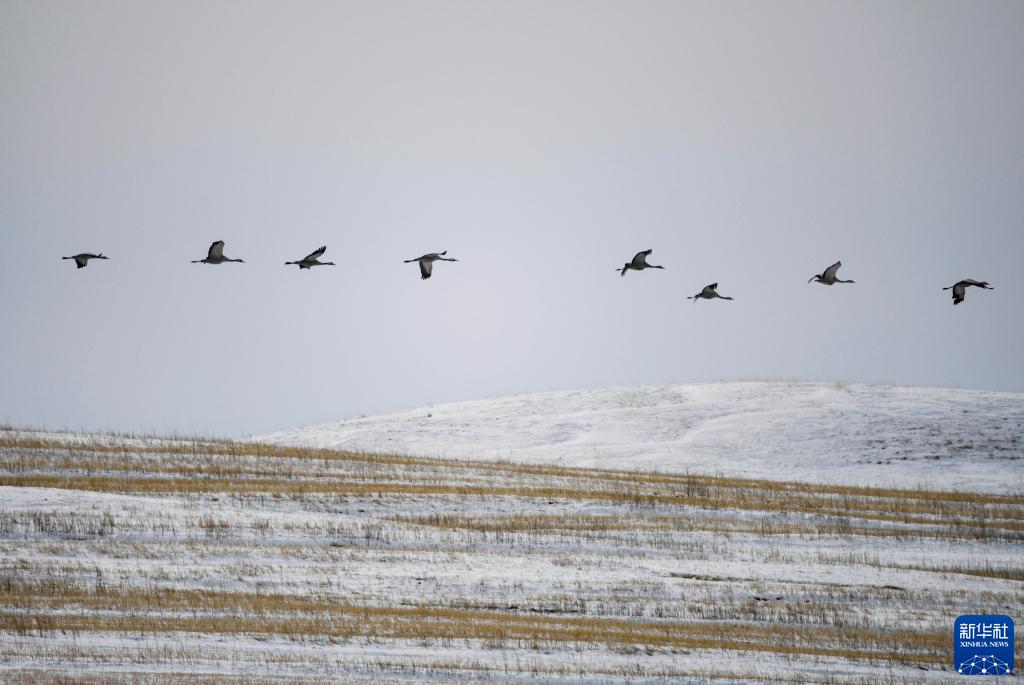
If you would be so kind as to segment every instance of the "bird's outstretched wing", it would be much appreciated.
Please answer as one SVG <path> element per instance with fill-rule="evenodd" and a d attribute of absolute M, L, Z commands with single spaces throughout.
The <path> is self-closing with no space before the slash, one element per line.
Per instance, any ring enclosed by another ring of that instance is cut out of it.
<path fill-rule="evenodd" d="M 717 290 L 718 284 L 717 282 L 708 285 L 702 290 L 707 291 L 713 291 Z"/>
<path fill-rule="evenodd" d="M 87 266 L 88 261 L 88 257 L 84 255 L 76 255 L 74 258 L 75 263 L 79 269 Z"/>
<path fill-rule="evenodd" d="M 841 261 L 838 261 L 832 265 L 825 270 L 822 275 L 824 280 L 830 280 L 834 279 L 838 270 L 842 266 Z"/>
<path fill-rule="evenodd" d="M 208 254 L 208 259 L 215 259 L 223 257 L 223 249 L 225 244 L 223 240 L 219 240 L 212 243 L 209 249 Z"/>
<path fill-rule="evenodd" d="M 964 301 L 966 292 L 966 286 L 964 280 L 955 284 L 952 288 L 953 301 L 954 305 L 958 304 Z"/>
<path fill-rule="evenodd" d="M 631 262 L 631 265 L 636 266 L 640 265 L 645 263 L 646 257 L 653 252 L 652 248 L 647 250 L 636 253 Z"/>
<path fill-rule="evenodd" d="M 421 279 L 430 279 L 432 272 L 432 262 L 425 260 L 420 260 L 419 265 L 421 273 Z"/>
<path fill-rule="evenodd" d="M 322 246 L 305 257 L 303 261 L 312 261 L 317 259 L 324 254 L 326 250 L 326 246 Z"/>

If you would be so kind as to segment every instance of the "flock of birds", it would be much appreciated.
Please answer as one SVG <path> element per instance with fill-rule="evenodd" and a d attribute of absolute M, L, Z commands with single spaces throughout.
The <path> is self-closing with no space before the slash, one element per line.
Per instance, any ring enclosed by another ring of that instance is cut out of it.
<path fill-rule="evenodd" d="M 225 241 L 219 240 L 212 243 L 205 258 L 197 260 L 192 260 L 192 263 L 217 264 L 232 262 L 244 263 L 244 259 L 235 259 L 227 257 L 224 253 Z M 422 279 L 428 279 L 432 276 L 433 261 L 459 261 L 455 258 L 446 258 L 447 251 L 438 253 L 430 253 L 414 259 L 405 260 L 406 263 L 418 262 Z M 300 260 L 285 262 L 285 265 L 297 265 L 301 269 L 310 269 L 316 266 L 335 266 L 334 262 L 319 260 L 327 250 L 326 246 L 321 246 Z M 91 259 L 101 259 L 105 260 L 109 258 L 101 253 L 81 253 L 62 259 L 73 259 L 79 269 L 86 267 Z"/>
<path fill-rule="evenodd" d="M 403 262 L 407 263 L 418 262 L 422 280 L 432 277 L 433 264 L 437 261 L 459 261 L 455 259 L 446 257 L 447 251 L 436 253 L 429 253 Z M 224 255 L 224 240 L 218 240 L 210 245 L 206 258 L 191 261 L 193 263 L 218 264 L 229 262 L 245 263 L 243 259 L 233 259 Z M 973 279 L 964 279 L 942 290 L 952 290 L 953 305 L 964 302 L 967 287 L 972 286 L 990 290 L 995 289 L 986 282 Z M 630 270 L 642 271 L 646 269 L 664 269 L 664 266 L 649 264 L 646 258 L 654 252 L 650 249 L 639 252 L 619 270 L 622 277 Z M 842 265 L 841 261 L 837 261 L 822 272 L 811 277 L 808 281 L 830 286 L 839 283 L 854 283 L 853 280 L 838 279 L 837 272 Z M 335 266 L 333 262 L 320 261 L 327 248 L 322 246 L 299 260 L 285 262 L 285 265 L 297 265 L 301 269 L 310 269 L 316 266 Z M 733 297 L 719 295 L 717 291 L 718 283 L 713 283 L 706 286 L 698 293 L 687 298 L 695 302 L 700 299 L 711 299 L 733 300 Z M 91 259 L 109 259 L 101 253 L 81 253 L 62 259 L 73 259 L 79 269 L 86 267 Z"/>
<path fill-rule="evenodd" d="M 664 269 L 664 266 L 648 264 L 647 257 L 654 252 L 650 249 L 637 253 L 630 262 L 626 263 L 621 269 L 617 269 L 622 277 L 630 270 L 641 271 L 645 269 Z M 839 283 L 853 283 L 856 281 L 837 278 L 837 272 L 842 265 L 841 261 L 837 261 L 822 272 L 811 277 L 808 281 L 830 286 Z M 967 286 L 975 286 L 984 289 L 995 289 L 986 282 L 973 279 L 964 279 L 942 290 L 953 290 L 953 304 L 956 305 L 964 301 Z M 700 299 L 711 299 L 733 300 L 733 297 L 720 295 L 717 291 L 718 283 L 713 283 L 705 286 L 698 294 L 686 297 L 694 302 Z"/>

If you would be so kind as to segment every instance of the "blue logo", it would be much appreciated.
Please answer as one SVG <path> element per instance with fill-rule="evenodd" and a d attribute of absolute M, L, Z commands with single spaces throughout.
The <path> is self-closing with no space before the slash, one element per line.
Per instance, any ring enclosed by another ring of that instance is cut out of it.
<path fill-rule="evenodd" d="M 954 621 L 954 667 L 960 675 L 1006 675 L 1014 673 L 1014 622 L 1008 615 L 962 615 Z"/>

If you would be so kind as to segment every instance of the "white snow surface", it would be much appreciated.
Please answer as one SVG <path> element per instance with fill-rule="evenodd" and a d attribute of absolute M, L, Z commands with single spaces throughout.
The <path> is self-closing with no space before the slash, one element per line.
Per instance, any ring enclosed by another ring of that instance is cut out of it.
<path fill-rule="evenodd" d="M 961 491 L 1019 492 L 1024 490 L 1024 394 L 952 389 L 915 388 L 837 383 L 734 382 L 707 384 L 624 387 L 538 393 L 431 406 L 376 416 L 348 419 L 265 435 L 255 439 L 279 444 L 371 452 L 606 468 L 710 473 L 731 476 L 878 486 L 927 487 Z"/>

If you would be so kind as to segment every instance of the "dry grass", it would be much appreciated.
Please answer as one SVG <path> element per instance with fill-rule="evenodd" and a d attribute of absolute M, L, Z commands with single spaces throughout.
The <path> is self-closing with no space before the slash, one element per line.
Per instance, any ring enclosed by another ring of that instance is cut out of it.
<path fill-rule="evenodd" d="M 833 626 L 761 625 L 705 621 L 697 623 L 535 615 L 430 606 L 376 606 L 282 594 L 243 593 L 153 588 L 74 587 L 63 583 L 27 583 L 8 580 L 0 584 L 0 605 L 9 609 L 0 615 L 0 629 L 20 634 L 46 636 L 58 631 L 79 632 L 244 634 L 249 635 L 272 634 L 296 638 L 322 636 L 345 639 L 365 635 L 402 639 L 453 639 L 496 640 L 520 646 L 551 643 L 596 644 L 615 649 L 630 646 L 687 649 L 723 649 L 875 660 L 911 660 L 921 663 L 941 663 L 948 638 L 947 631 L 908 631 L 902 635 L 898 650 L 877 631 Z M 160 615 L 169 612 L 187 615 Z"/>
<path fill-rule="evenodd" d="M 185 455 L 195 458 L 213 458 L 205 462 L 205 468 L 212 468 L 221 457 L 253 457 L 309 461 L 358 463 L 392 467 L 437 469 L 445 472 L 472 471 L 519 475 L 632 484 L 641 487 L 663 486 L 678 496 L 692 496 L 707 488 L 769 491 L 788 494 L 838 495 L 855 501 L 859 498 L 877 498 L 894 500 L 894 504 L 917 500 L 923 501 L 926 511 L 946 503 L 978 505 L 1009 505 L 1014 518 L 1024 519 L 1024 495 L 1005 495 L 989 493 L 848 486 L 748 479 L 703 475 L 688 475 L 652 472 L 637 472 L 479 461 L 411 457 L 399 455 L 357 453 L 337 450 L 289 447 L 222 440 L 198 440 L 167 442 L 157 445 L 141 445 L 112 438 L 104 442 L 78 442 L 22 436 L 15 432 L 0 431 L 0 449 L 41 451 L 49 454 L 64 453 L 100 453 L 107 463 L 113 463 L 112 455 L 123 455 L 122 468 L 136 472 L 147 467 L 138 458 L 144 455 Z M 239 475 L 245 472 L 232 469 L 218 475 Z M 281 478 L 279 466 L 269 473 Z"/>
<path fill-rule="evenodd" d="M 0 484 L 27 487 L 50 487 L 137 494 L 200 494 L 265 495 L 281 497 L 436 496 L 523 497 L 541 499 L 623 502 L 649 506 L 811 514 L 834 519 L 831 525 L 817 531 L 892 537 L 911 535 L 965 539 L 1024 540 L 1024 496 L 818 485 L 693 475 L 624 472 L 482 462 L 469 462 L 271 446 L 215 440 L 167 441 L 155 445 L 116 436 L 90 442 L 65 442 L 0 431 Z M 884 527 L 861 524 L 855 520 L 889 525 Z M 812 532 L 805 526 L 787 532 Z"/>
<path fill-rule="evenodd" d="M 473 462 L 289 448 L 215 440 L 156 441 L 128 436 L 103 436 L 69 443 L 0 429 L 0 485 L 143 496 L 118 500 L 95 498 L 92 508 L 50 507 L 0 507 L 0 629 L 28 646 L 0 645 L 0 660 L 17 661 L 16 651 L 52 644 L 55 661 L 88 643 L 88 635 L 191 636 L 198 654 L 211 658 L 202 636 L 331 643 L 357 639 L 446 646 L 472 643 L 482 656 L 474 661 L 416 658 L 409 662 L 447 674 L 523 675 L 515 669 L 499 672 L 490 654 L 573 654 L 590 651 L 639 656 L 722 649 L 781 658 L 812 657 L 899 668 L 908 663 L 931 669 L 948 661 L 950 611 L 1018 605 L 1024 600 L 1024 574 L 1008 560 L 1024 539 L 1024 496 L 831 486 L 705 476 Z M 587 675 L 678 680 L 695 672 L 663 665 L 587 667 Z M 949 560 L 902 551 L 965 548 L 988 551 L 996 561 Z M 895 648 L 886 628 L 901 619 L 894 602 L 915 615 Z M 855 584 L 832 578 L 832 570 L 865 567 L 873 580 Z M 535 667 L 539 678 L 583 675 L 551 664 Z M 383 675 L 398 667 L 396 657 L 360 667 Z M 165 653 L 163 664 L 179 665 L 201 657 Z M 905 584 L 924 573 L 943 589 Z M 307 657 L 281 655 L 281 662 L 298 669 Z M 152 502 L 168 502 L 167 511 L 153 510 Z M 727 677 L 721 667 L 706 677 Z M 796 672 L 786 682 L 804 682 Z"/>

